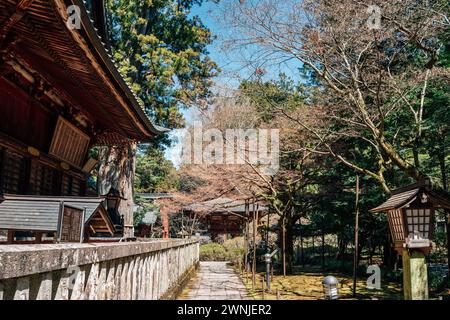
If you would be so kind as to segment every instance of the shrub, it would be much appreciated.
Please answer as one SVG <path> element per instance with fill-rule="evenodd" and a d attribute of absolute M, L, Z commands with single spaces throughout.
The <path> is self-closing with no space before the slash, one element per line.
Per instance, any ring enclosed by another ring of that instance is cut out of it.
<path fill-rule="evenodd" d="M 205 244 L 200 246 L 200 261 L 229 261 L 236 265 L 243 260 L 244 252 L 244 243 L 243 238 L 235 238 L 230 240 L 226 240 L 223 245 L 218 243 L 211 243 Z"/>
<path fill-rule="evenodd" d="M 438 270 L 430 268 L 428 270 L 428 280 L 430 289 L 432 289 L 438 291 L 442 291 L 448 288 L 449 288 L 449 283 L 446 270 Z"/>
<path fill-rule="evenodd" d="M 200 260 L 203 261 L 227 261 L 227 254 L 225 249 L 223 245 L 216 243 L 208 243 L 210 244 L 205 244 L 200 246 Z"/>
<path fill-rule="evenodd" d="M 244 253 L 245 253 L 244 246 L 244 240 L 241 236 L 237 238 L 231 239 L 230 240 L 226 240 L 223 245 L 226 251 L 227 255 L 227 260 L 228 260 L 234 264 L 238 264 L 243 261 Z"/>

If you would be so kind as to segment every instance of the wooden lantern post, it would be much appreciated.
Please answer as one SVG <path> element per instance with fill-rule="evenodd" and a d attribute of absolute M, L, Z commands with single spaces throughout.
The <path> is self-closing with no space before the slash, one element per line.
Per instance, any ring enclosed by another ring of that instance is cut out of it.
<path fill-rule="evenodd" d="M 403 268 L 403 278 L 404 296 L 405 300 L 428 300 L 428 282 L 426 256 L 431 250 L 433 236 L 435 209 L 440 208 L 446 209 L 450 207 L 450 197 L 445 193 L 432 190 L 428 181 L 422 181 L 415 184 L 393 191 L 392 196 L 383 204 L 371 210 L 371 212 L 387 212 L 390 231 L 394 247 L 398 254 L 402 256 Z"/>

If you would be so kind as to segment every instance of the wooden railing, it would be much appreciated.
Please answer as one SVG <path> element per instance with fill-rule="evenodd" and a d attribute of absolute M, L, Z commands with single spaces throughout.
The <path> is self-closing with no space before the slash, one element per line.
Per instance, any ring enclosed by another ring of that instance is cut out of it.
<path fill-rule="evenodd" d="M 6 245 L 0 246 L 0 300 L 82 300 L 86 299 L 95 300 L 152 300 L 165 298 L 180 286 L 182 281 L 194 270 L 199 260 L 199 247 L 198 242 L 191 240 L 178 240 L 173 239 L 144 242 L 98 244 L 55 244 L 23 245 Z"/>

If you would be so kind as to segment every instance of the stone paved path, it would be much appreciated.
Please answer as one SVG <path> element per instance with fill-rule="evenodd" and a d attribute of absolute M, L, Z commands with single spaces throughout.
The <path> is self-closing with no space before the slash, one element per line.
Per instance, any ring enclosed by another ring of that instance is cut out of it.
<path fill-rule="evenodd" d="M 225 262 L 200 262 L 200 267 L 196 275 L 189 283 L 183 295 L 179 298 L 185 300 L 248 300 L 249 298 L 247 291 L 239 277 L 231 267 Z"/>

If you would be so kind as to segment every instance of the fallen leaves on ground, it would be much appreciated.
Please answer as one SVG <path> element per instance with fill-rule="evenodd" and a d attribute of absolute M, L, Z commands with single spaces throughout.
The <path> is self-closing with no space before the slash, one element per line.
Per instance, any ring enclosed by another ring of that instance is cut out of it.
<path fill-rule="evenodd" d="M 366 285 L 366 279 L 358 279 L 356 287 L 356 297 L 352 297 L 353 280 L 351 276 L 335 273 L 323 273 L 318 270 L 311 269 L 307 269 L 303 271 L 297 272 L 293 275 L 288 275 L 285 277 L 281 275 L 274 275 L 271 281 L 271 292 L 264 292 L 264 299 L 269 300 L 276 300 L 277 298 L 283 300 L 313 300 L 324 299 L 322 283 L 325 276 L 332 275 L 336 277 L 339 281 L 339 294 L 341 299 L 357 299 L 366 300 L 377 299 L 382 300 L 403 299 L 401 284 L 392 282 L 382 283 L 381 290 L 368 289 Z M 251 296 L 255 299 L 259 300 L 263 299 L 262 289 L 264 273 L 257 273 L 256 278 L 256 285 L 253 291 L 252 279 L 251 272 L 247 275 L 241 272 L 241 277 Z"/>

